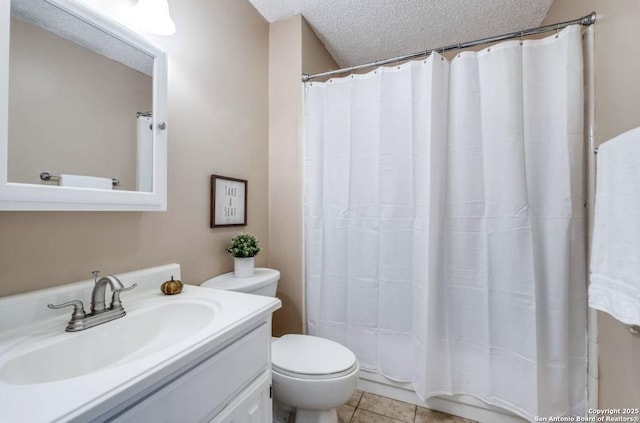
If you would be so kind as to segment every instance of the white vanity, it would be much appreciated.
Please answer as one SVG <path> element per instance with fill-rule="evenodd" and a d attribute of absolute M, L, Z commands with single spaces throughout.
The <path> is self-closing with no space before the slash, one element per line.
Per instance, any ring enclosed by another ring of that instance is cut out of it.
<path fill-rule="evenodd" d="M 159 288 L 163 281 L 180 277 L 180 265 L 175 264 L 117 275 L 126 287 L 137 282 L 137 289 L 121 294 L 126 316 L 79 332 L 64 332 L 71 313 L 71 309 L 51 310 L 45 305 L 79 299 L 86 304 L 92 290 L 93 280 L 0 299 L 0 421 L 48 422 L 57 421 L 87 422 L 94 421 L 125 422 L 271 422 L 271 367 L 270 362 L 271 314 L 282 305 L 278 299 L 186 285 L 181 295 L 163 296 Z"/>

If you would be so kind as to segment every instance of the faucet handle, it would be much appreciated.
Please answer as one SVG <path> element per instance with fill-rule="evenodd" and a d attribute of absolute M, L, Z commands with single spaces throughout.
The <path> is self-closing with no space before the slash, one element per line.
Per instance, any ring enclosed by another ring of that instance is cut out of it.
<path fill-rule="evenodd" d="M 111 309 L 121 308 L 120 293 L 132 290 L 137 287 L 137 283 L 135 283 L 130 286 L 114 290 L 113 291 L 113 292 L 111 304 Z"/>
<path fill-rule="evenodd" d="M 79 300 L 74 300 L 56 305 L 52 304 L 48 304 L 47 307 L 51 309 L 58 309 L 63 308 L 69 306 L 73 306 L 74 308 L 71 321 L 85 318 L 86 316 L 83 303 Z"/>

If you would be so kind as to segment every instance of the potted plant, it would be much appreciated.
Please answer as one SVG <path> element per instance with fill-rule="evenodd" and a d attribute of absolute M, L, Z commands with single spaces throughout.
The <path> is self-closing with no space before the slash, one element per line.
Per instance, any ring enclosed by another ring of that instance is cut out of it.
<path fill-rule="evenodd" d="M 231 239 L 231 240 L 225 251 L 234 256 L 234 276 L 239 277 L 251 277 L 254 273 L 254 257 L 260 252 L 260 246 L 255 236 L 251 234 L 246 234 L 242 233 Z"/>

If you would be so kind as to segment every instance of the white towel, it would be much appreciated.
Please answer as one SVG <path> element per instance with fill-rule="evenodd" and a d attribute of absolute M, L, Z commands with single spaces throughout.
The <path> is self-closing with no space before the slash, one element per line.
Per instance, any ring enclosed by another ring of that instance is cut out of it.
<path fill-rule="evenodd" d="M 617 137 L 601 145 L 598 150 L 597 159 L 597 180 L 589 294 L 589 306 L 606 312 L 625 324 L 640 325 L 640 128 L 636 128 Z"/>
<path fill-rule="evenodd" d="M 97 177 L 78 175 L 61 174 L 60 179 L 60 186 L 74 187 L 91 188 L 108 190 L 112 190 L 113 183 L 112 179 L 108 178 Z"/>

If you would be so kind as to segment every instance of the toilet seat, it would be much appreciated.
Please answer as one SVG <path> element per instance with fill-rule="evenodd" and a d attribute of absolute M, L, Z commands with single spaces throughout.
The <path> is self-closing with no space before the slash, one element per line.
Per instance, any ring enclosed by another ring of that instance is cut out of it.
<path fill-rule="evenodd" d="M 272 372 L 295 378 L 309 380 L 315 380 L 336 379 L 350 374 L 358 368 L 357 364 L 354 363 L 349 369 L 337 373 L 318 375 L 295 373 L 272 365 Z"/>
<path fill-rule="evenodd" d="M 353 372 L 359 367 L 355 355 L 348 349 L 340 344 L 330 340 L 313 336 L 303 335 L 285 335 L 272 342 L 272 371 L 292 377 L 304 379 L 331 379 L 345 376 Z"/>

